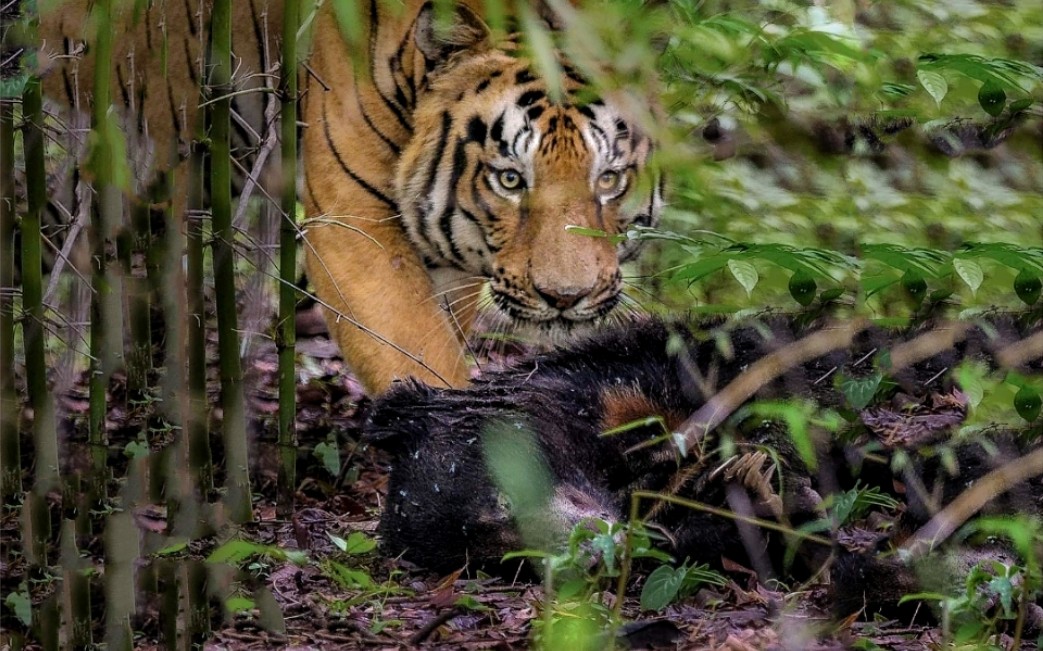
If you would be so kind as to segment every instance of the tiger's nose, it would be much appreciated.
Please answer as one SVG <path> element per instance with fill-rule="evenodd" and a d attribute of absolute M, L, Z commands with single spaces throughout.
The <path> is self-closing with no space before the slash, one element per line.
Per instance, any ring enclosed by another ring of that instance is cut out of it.
<path fill-rule="evenodd" d="M 575 287 L 553 288 L 544 288 L 534 285 L 535 292 L 550 306 L 558 309 L 563 310 L 573 307 L 592 292 L 592 287 L 585 288 Z"/>

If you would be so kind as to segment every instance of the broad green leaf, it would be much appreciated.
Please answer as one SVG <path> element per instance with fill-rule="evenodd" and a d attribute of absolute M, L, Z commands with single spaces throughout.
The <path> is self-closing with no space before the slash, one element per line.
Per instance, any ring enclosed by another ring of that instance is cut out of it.
<path fill-rule="evenodd" d="M 1043 285 L 1041 281 L 1040 275 L 1030 270 L 1026 267 L 1021 269 L 1013 282 L 1013 287 L 1015 292 L 1019 299 L 1028 305 L 1034 305 L 1039 299 Z"/>
<path fill-rule="evenodd" d="M 811 304 L 814 300 L 817 287 L 815 279 L 809 274 L 803 270 L 799 270 L 790 276 L 788 284 L 788 289 L 790 294 L 800 305 L 805 306 Z"/>
<path fill-rule="evenodd" d="M 479 612 L 483 612 L 491 609 L 486 605 L 477 600 L 473 595 L 462 595 L 454 602 L 454 606 L 467 610 Z"/>
<path fill-rule="evenodd" d="M 746 260 L 730 259 L 727 264 L 730 272 L 737 281 L 744 289 L 749 297 L 759 281 L 759 275 L 755 266 Z"/>
<path fill-rule="evenodd" d="M 256 605 L 254 601 L 246 597 L 240 596 L 233 596 L 225 600 L 225 606 L 228 611 L 232 613 L 239 613 L 253 609 Z"/>
<path fill-rule="evenodd" d="M 324 441 L 315 445 L 313 449 L 313 455 L 321 461 L 323 466 L 330 475 L 334 477 L 338 477 L 341 471 L 340 452 L 338 446 Z"/>
<path fill-rule="evenodd" d="M 820 293 L 819 298 L 822 303 L 827 303 L 836 299 L 843 295 L 845 290 L 841 287 L 833 287 L 835 288 L 827 289 Z"/>
<path fill-rule="evenodd" d="M 992 81 L 988 81 L 982 84 L 978 94 L 978 100 L 981 107 L 990 115 L 994 117 L 999 116 L 1003 111 L 1006 100 L 1006 93 L 999 85 Z"/>
<path fill-rule="evenodd" d="M 182 552 L 188 548 L 188 543 L 183 541 L 173 543 L 162 548 L 153 553 L 154 556 L 170 556 Z"/>
<path fill-rule="evenodd" d="M 1016 100 L 1010 103 L 1008 108 L 1012 114 L 1015 114 L 1025 110 L 1033 104 L 1033 100 L 1029 98 L 1025 98 Z"/>
<path fill-rule="evenodd" d="M 682 266 L 673 275 L 673 279 L 694 282 L 726 266 L 729 260 L 728 256 L 716 254 L 697 259 L 696 262 Z"/>
<path fill-rule="evenodd" d="M 30 597 L 24 583 L 19 586 L 19 592 L 12 591 L 5 597 L 4 602 L 14 613 L 18 620 L 26 627 L 31 627 L 32 623 L 32 607 Z"/>
<path fill-rule="evenodd" d="M 901 280 L 903 287 L 918 307 L 922 303 L 926 295 L 927 288 L 927 284 L 920 273 L 913 269 L 909 269 L 903 276 Z"/>
<path fill-rule="evenodd" d="M 982 268 L 977 262 L 966 258 L 957 257 L 952 260 L 954 269 L 959 277 L 965 282 L 972 292 L 976 292 L 983 281 L 984 275 Z"/>
<path fill-rule="evenodd" d="M 671 603 L 677 595 L 685 575 L 685 571 L 681 568 L 675 569 L 666 565 L 662 565 L 654 570 L 647 578 L 641 592 L 640 601 L 641 609 L 646 610 L 659 611 Z"/>
<path fill-rule="evenodd" d="M 129 458 L 134 459 L 139 459 L 148 456 L 149 452 L 149 447 L 147 443 L 143 441 L 139 441 L 135 440 L 128 443 L 124 448 L 124 455 Z"/>
<path fill-rule="evenodd" d="M 216 549 L 207 557 L 206 562 L 213 563 L 221 563 L 236 564 L 241 562 L 254 555 L 263 554 L 269 551 L 268 546 L 241 540 L 233 540 L 223 544 Z"/>
<path fill-rule="evenodd" d="M 615 574 L 616 570 L 616 553 L 617 543 L 613 534 L 607 533 L 601 533 L 593 537 L 591 544 L 592 548 L 601 554 L 602 561 L 606 570 L 610 576 Z"/>
<path fill-rule="evenodd" d="M 856 410 L 861 410 L 868 406 L 873 399 L 880 385 L 882 378 L 882 373 L 876 372 L 869 377 L 858 379 L 847 379 L 842 382 L 840 387 L 842 392 L 850 406 Z"/>
<path fill-rule="evenodd" d="M 1029 422 L 1035 421 L 1039 416 L 1043 402 L 1038 391 L 1026 384 L 1022 386 L 1014 396 L 1014 407 L 1018 414 L 1025 420 Z"/>
<path fill-rule="evenodd" d="M 334 561 L 327 561 L 323 566 L 327 575 L 343 587 L 349 589 L 355 589 L 360 588 L 365 589 L 374 587 L 374 582 L 368 573 L 362 570 L 353 569 Z"/>
<path fill-rule="evenodd" d="M 921 69 L 917 71 L 917 77 L 923 87 L 934 99 L 937 105 L 939 105 L 948 92 L 948 83 L 943 75 L 934 71 Z"/>
<path fill-rule="evenodd" d="M 350 534 L 346 540 L 343 551 L 349 554 L 364 554 L 372 551 L 376 548 L 377 544 L 376 540 L 367 536 L 363 532 L 355 531 Z"/>
<path fill-rule="evenodd" d="M 998 595 L 1003 611 L 1002 616 L 1007 619 L 1013 618 L 1012 612 L 1014 593 L 1014 586 L 1010 577 L 1006 576 L 996 576 L 989 581 L 987 585 L 990 591 L 994 594 Z"/>
<path fill-rule="evenodd" d="M 981 402 L 984 396 L 984 388 L 982 380 L 985 372 L 984 368 L 975 364 L 964 364 L 959 367 L 956 374 L 958 383 L 962 392 L 967 396 L 969 406 L 973 408 L 978 406 Z"/>

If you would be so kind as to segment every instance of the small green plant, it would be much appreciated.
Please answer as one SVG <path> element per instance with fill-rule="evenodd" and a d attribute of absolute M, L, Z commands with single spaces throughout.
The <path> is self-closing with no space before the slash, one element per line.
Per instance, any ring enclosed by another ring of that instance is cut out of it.
<path fill-rule="evenodd" d="M 652 571 L 645 580 L 640 599 L 641 609 L 646 610 L 660 611 L 668 605 L 695 593 L 703 585 L 712 585 L 720 587 L 727 585 L 727 579 L 719 573 L 710 569 L 707 565 L 691 564 L 686 562 L 675 568 L 665 564 Z"/>
<path fill-rule="evenodd" d="M 967 575 L 959 593 L 950 595 L 942 592 L 924 592 L 907 595 L 900 600 L 899 604 L 917 600 L 935 602 L 940 612 L 943 631 L 947 637 L 957 644 L 977 644 L 981 648 L 1000 648 L 995 638 L 1003 624 L 1013 622 L 1018 615 L 1017 604 L 1023 598 L 1024 568 L 1014 565 L 1008 565 L 995 561 L 976 564 Z"/>
<path fill-rule="evenodd" d="M 857 481 L 855 487 L 849 490 L 829 495 L 825 501 L 824 506 L 834 527 L 841 527 L 862 518 L 874 507 L 880 508 L 890 511 L 895 511 L 901 504 L 894 498 L 881 492 L 878 486 L 864 487 Z"/>
<path fill-rule="evenodd" d="M 960 573 L 960 551 L 947 561 L 957 569 L 958 582 L 954 590 L 932 590 L 904 596 L 899 603 L 920 600 L 935 603 L 940 612 L 943 632 L 955 645 L 973 645 L 977 648 L 1002 648 L 996 636 L 1001 632 L 1013 633 L 1015 639 L 1010 648 L 1019 648 L 1019 637 L 1023 627 L 1027 604 L 1037 601 L 1043 591 L 1043 574 L 1041 570 L 1039 551 L 1043 546 L 1043 524 L 1038 517 L 1020 515 L 978 518 L 962 529 L 956 539 L 987 539 L 990 548 L 1003 550 L 993 558 L 985 557 Z M 930 560 L 930 573 L 935 575 L 938 563 Z M 998 541 L 1006 539 L 1008 547 Z M 1017 562 L 1008 561 L 1016 556 Z"/>

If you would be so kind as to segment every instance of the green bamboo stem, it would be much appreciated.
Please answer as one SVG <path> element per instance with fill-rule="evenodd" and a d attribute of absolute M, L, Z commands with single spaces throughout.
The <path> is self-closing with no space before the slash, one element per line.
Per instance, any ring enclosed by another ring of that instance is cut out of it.
<path fill-rule="evenodd" d="M 88 568 L 87 562 L 80 556 L 76 543 L 76 523 L 71 520 L 64 520 L 61 533 L 62 548 L 61 553 L 63 604 L 63 618 L 66 630 L 65 637 L 68 648 L 88 648 L 92 643 L 92 631 L 90 589 L 90 580 L 85 572 Z"/>
<path fill-rule="evenodd" d="M 26 374 L 28 398 L 34 414 L 33 427 L 34 450 L 36 473 L 33 488 L 42 495 L 59 484 L 58 446 L 54 418 L 54 406 L 47 386 L 44 330 L 43 326 L 41 218 L 46 205 L 46 178 L 41 85 L 38 79 L 33 78 L 28 81 L 23 93 L 23 113 L 25 120 L 23 143 L 26 169 L 27 211 L 23 218 L 21 232 L 22 238 L 23 334 L 26 358 Z M 49 532 L 37 531 L 37 535 L 49 537 Z"/>
<path fill-rule="evenodd" d="M 185 326 L 187 330 L 188 404 L 185 420 L 188 438 L 188 462 L 197 484 L 200 498 L 205 500 L 214 488 L 212 453 L 210 445 L 207 413 L 208 409 L 206 391 L 206 318 L 204 296 L 204 235 L 203 222 L 198 215 L 203 205 L 203 175 L 205 167 L 205 154 L 200 146 L 194 145 L 188 168 L 190 193 L 186 233 L 187 263 L 186 288 L 187 293 Z"/>
<path fill-rule="evenodd" d="M 111 290 L 107 260 L 107 241 L 113 219 L 117 214 L 120 197 L 114 185 L 111 139 L 113 126 L 109 119 L 113 31 L 112 26 L 111 0 L 99 0 L 93 7 L 92 16 L 96 29 L 92 45 L 94 60 L 93 96 L 91 127 L 95 145 L 91 152 L 90 164 L 94 177 L 94 187 L 97 197 L 92 209 L 92 291 L 89 346 L 91 359 L 89 381 L 88 442 L 91 456 L 92 482 L 99 493 L 103 491 L 107 469 L 107 435 L 105 428 L 107 405 L 106 394 L 110 369 L 107 361 L 113 352 L 107 349 L 112 338 L 114 344 L 120 341 L 107 336 L 113 325 L 112 321 L 106 319 L 106 301 Z"/>
<path fill-rule="evenodd" d="M 14 386 L 14 234 L 15 225 L 14 164 L 4 164 L 0 176 L 0 504 L 7 504 L 22 491 L 20 446 L 18 428 L 17 402 Z M 0 104 L 0 161 L 14 161 L 14 102 L 10 99 L 1 99 Z"/>
<path fill-rule="evenodd" d="M 211 607 L 209 597 L 210 576 L 207 564 L 201 560 L 189 559 L 180 563 L 180 568 L 183 588 L 181 592 L 183 599 L 180 609 L 186 620 L 181 628 L 181 632 L 185 639 L 185 648 L 200 648 L 209 635 L 211 629 L 210 625 Z"/>
<path fill-rule="evenodd" d="M 238 523 L 252 519 L 251 497 L 249 479 L 247 434 L 245 420 L 245 403 L 238 332 L 234 260 L 234 232 L 232 225 L 230 126 L 231 100 L 231 0 L 218 0 L 214 3 L 211 21 L 211 122 L 210 126 L 211 156 L 210 193 L 214 235 L 213 256 L 218 334 L 219 370 L 221 381 L 222 427 L 225 445 L 226 497 L 230 517 Z"/>
<path fill-rule="evenodd" d="M 129 408 L 133 411 L 145 409 L 147 417 L 143 419 L 142 434 L 146 434 L 153 410 L 149 404 L 150 393 L 149 380 L 152 367 L 151 288 L 149 282 L 149 269 L 144 265 L 135 266 L 135 260 L 148 261 L 151 254 L 150 208 L 146 199 L 134 206 L 131 230 L 117 241 L 124 279 L 126 319 L 129 324 L 130 346 L 127 352 L 127 375 Z"/>
<path fill-rule="evenodd" d="M 280 266 L 279 321 L 276 337 L 279 371 L 279 444 L 281 464 L 278 479 L 278 513 L 286 518 L 293 513 L 297 452 L 296 429 L 295 318 L 297 298 L 296 293 L 296 212 L 297 142 L 296 131 L 298 94 L 297 37 L 300 10 L 298 0 L 286 0 L 284 6 L 282 47 L 281 130 L 282 192 L 281 209 L 283 214 L 280 232 Z"/>

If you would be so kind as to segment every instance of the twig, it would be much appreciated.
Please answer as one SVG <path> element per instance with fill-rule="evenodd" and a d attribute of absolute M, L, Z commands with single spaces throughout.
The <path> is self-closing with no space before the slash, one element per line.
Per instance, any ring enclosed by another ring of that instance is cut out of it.
<path fill-rule="evenodd" d="M 1003 348 L 995 355 L 1000 365 L 1006 368 L 1014 368 L 1043 357 L 1043 330 Z"/>
<path fill-rule="evenodd" d="M 408 644 L 412 646 L 423 643 L 435 630 L 457 616 L 461 614 L 461 609 L 458 607 L 453 607 L 435 617 L 409 638 Z"/>
<path fill-rule="evenodd" d="M 1013 487 L 1033 477 L 1043 475 L 1043 447 L 993 470 L 980 479 L 939 512 L 926 524 L 922 527 L 903 545 L 902 549 L 914 557 L 919 557 L 931 550 L 936 544 L 945 540 L 961 525 L 974 515 L 989 502 Z"/>
<path fill-rule="evenodd" d="M 691 416 L 680 429 L 684 442 L 685 450 L 693 449 L 703 437 L 726 419 L 759 390 L 792 368 L 835 350 L 848 347 L 856 335 L 870 325 L 866 318 L 857 318 L 844 325 L 823 329 L 807 336 L 767 355 L 753 364 L 722 390 L 718 392 Z"/>

